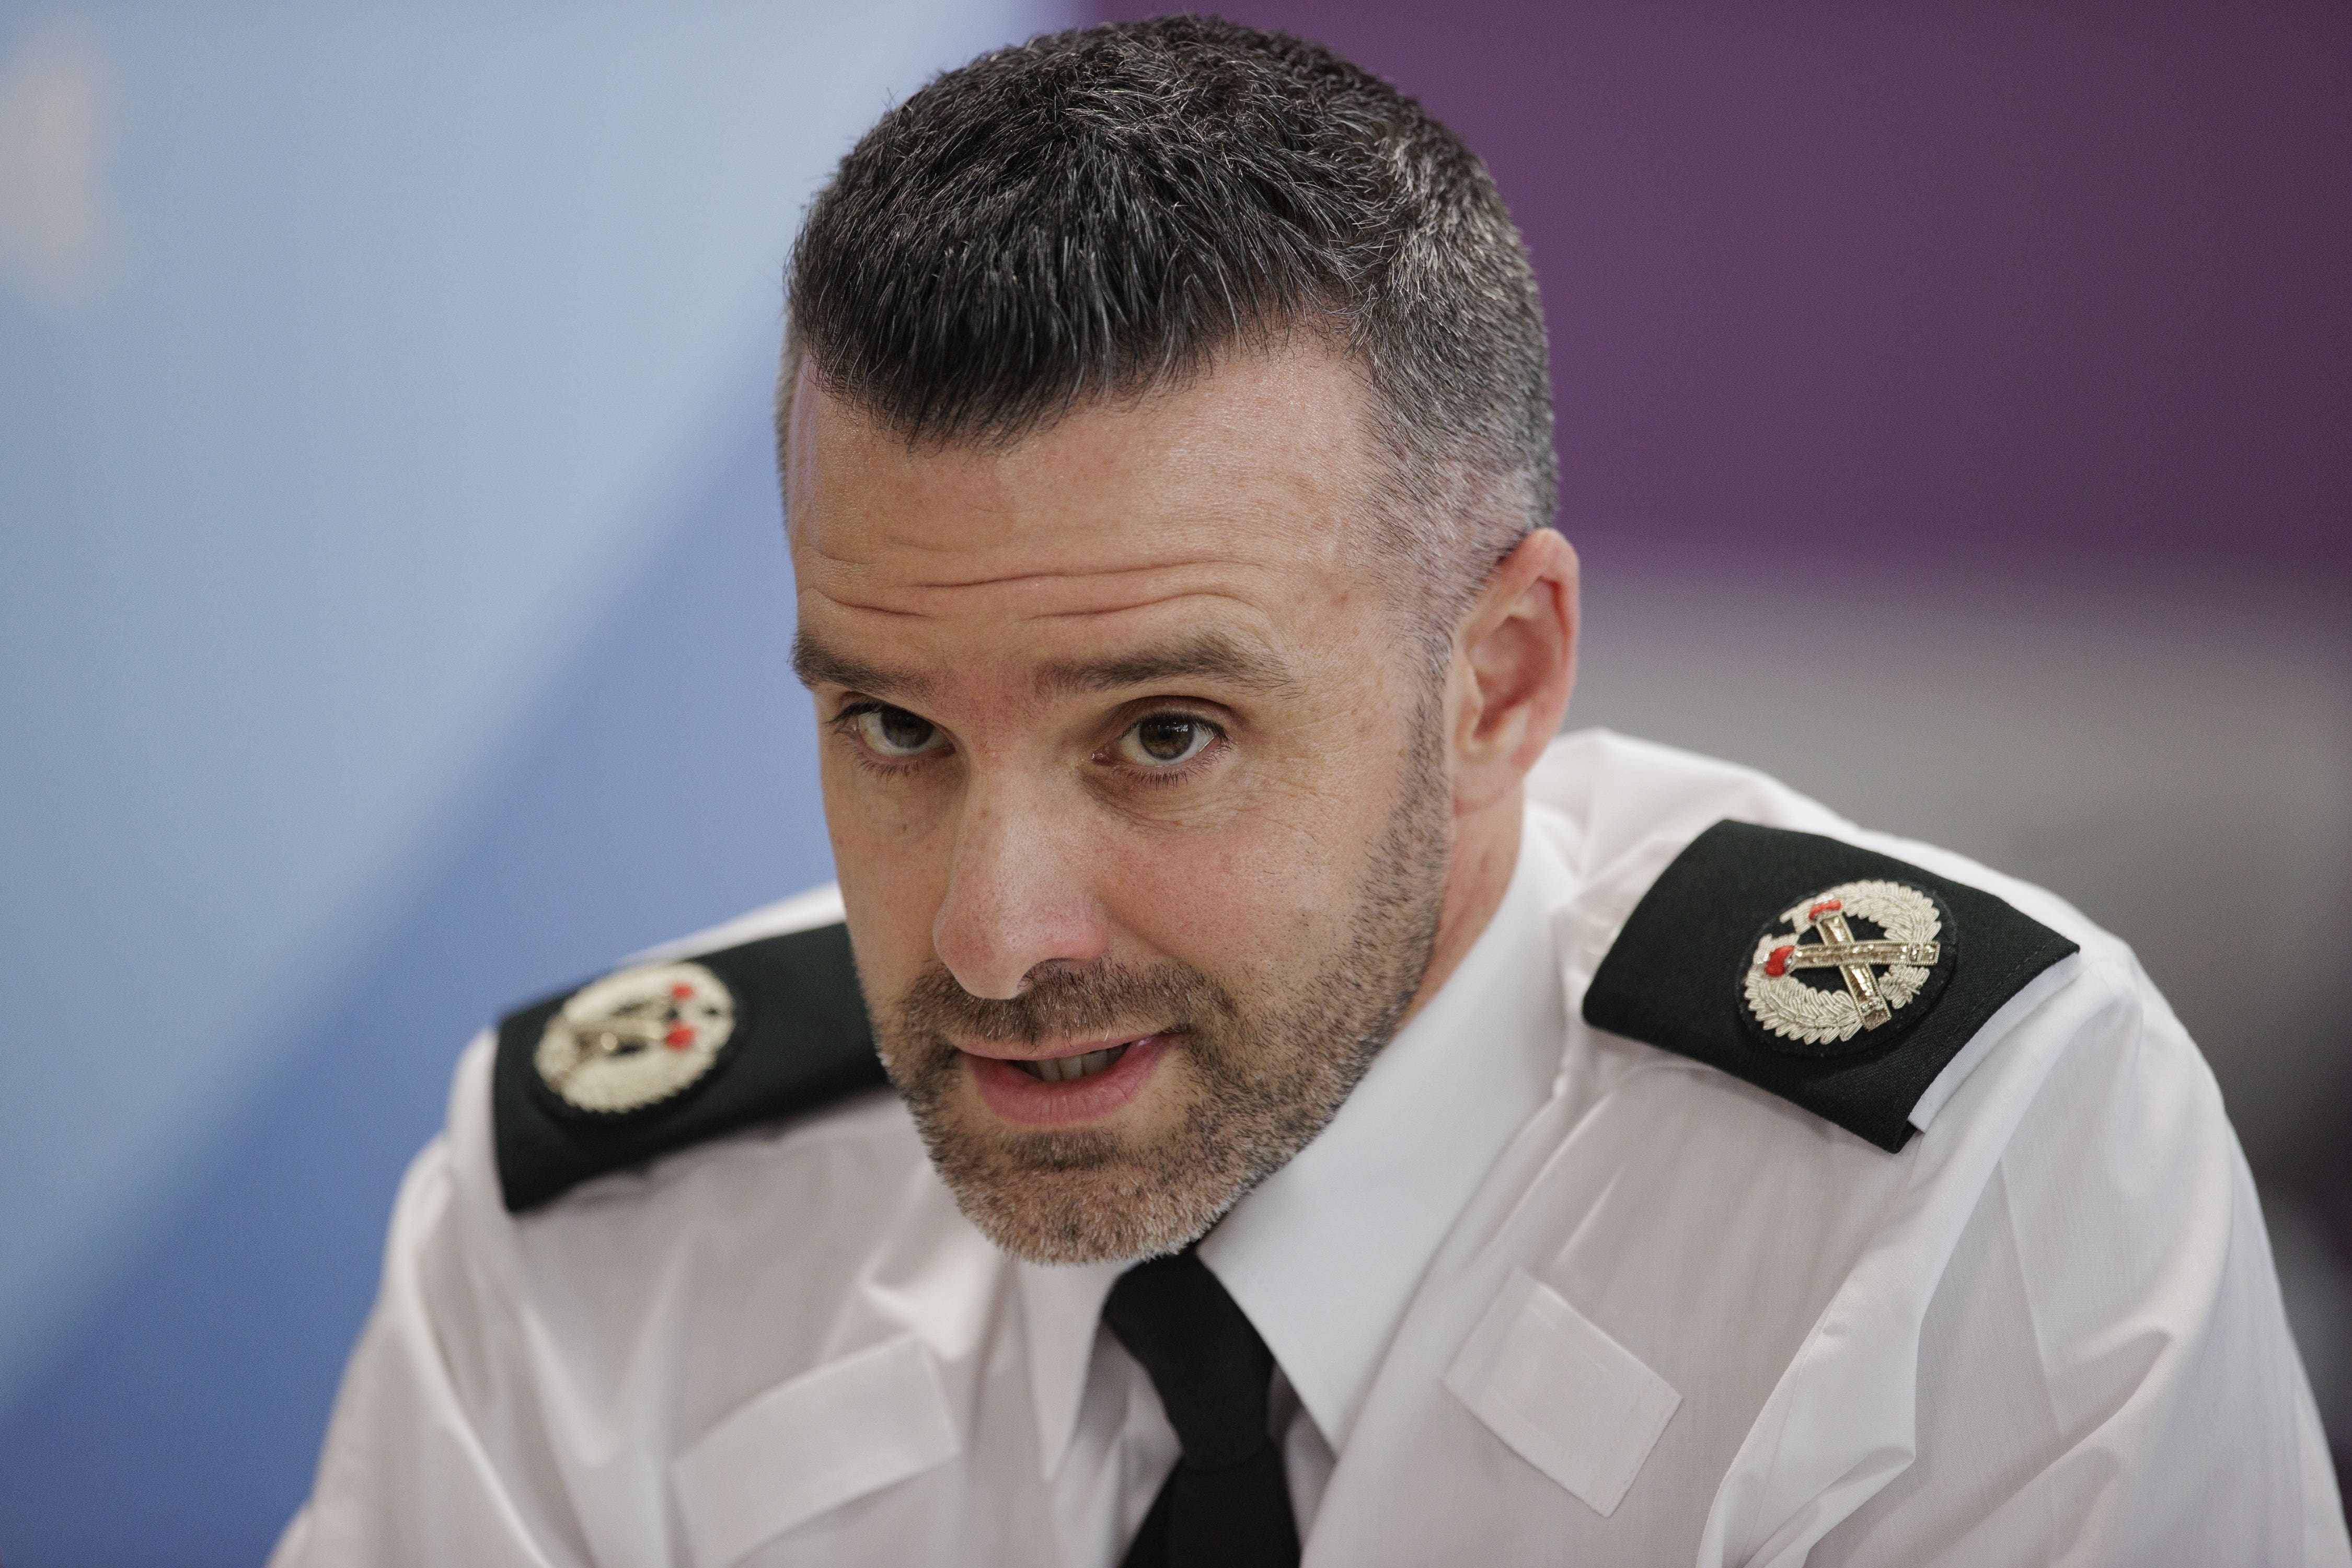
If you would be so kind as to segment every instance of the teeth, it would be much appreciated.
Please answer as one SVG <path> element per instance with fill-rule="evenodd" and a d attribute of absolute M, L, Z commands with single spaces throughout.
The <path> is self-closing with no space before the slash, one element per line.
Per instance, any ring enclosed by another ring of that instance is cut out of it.
<path fill-rule="evenodd" d="M 1048 1082 L 1070 1082 L 1101 1072 L 1118 1061 L 1129 1047 L 1126 1043 L 1118 1046 L 1071 1057 L 1020 1062 L 1016 1064 L 1033 1076 Z"/>

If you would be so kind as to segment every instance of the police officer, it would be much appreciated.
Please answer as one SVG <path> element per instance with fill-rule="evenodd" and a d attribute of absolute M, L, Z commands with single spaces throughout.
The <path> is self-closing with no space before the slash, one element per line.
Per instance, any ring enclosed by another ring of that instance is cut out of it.
<path fill-rule="evenodd" d="M 1181 18 L 1043 37 L 949 72 L 886 116 L 846 157 L 796 246 L 779 416 L 803 680 L 812 694 L 839 880 L 513 1015 L 464 1055 L 446 1130 L 410 1171 L 394 1220 L 382 1298 L 349 1367 L 311 1498 L 276 1557 L 294 1564 L 1340 1564 L 1545 1562 L 1728 1564 L 2322 1563 L 2352 1559 L 2245 1165 L 2198 1053 L 2124 947 L 2052 896 L 1942 851 L 1864 832 L 1757 773 L 1597 732 L 1556 739 L 1573 679 L 1577 562 L 1558 532 L 1545 340 L 1528 262 L 1486 171 L 1417 105 L 1318 47 Z"/>

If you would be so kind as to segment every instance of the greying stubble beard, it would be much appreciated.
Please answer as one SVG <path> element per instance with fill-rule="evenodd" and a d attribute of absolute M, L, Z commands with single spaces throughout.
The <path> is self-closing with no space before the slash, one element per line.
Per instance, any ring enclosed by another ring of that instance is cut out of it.
<path fill-rule="evenodd" d="M 1425 690 L 1412 718 L 1400 799 L 1359 878 L 1339 950 L 1283 997 L 1241 994 L 1186 964 L 1045 969 L 1013 999 L 974 998 L 937 967 L 918 978 L 896 1005 L 873 1007 L 886 1062 L 922 1134 L 931 1159 L 967 1216 L 1005 1251 L 1032 1263 L 1075 1264 L 1171 1254 L 1201 1237 L 1257 1184 L 1283 1166 L 1323 1130 L 1395 1032 L 1425 973 L 1435 944 L 1451 834 L 1439 702 Z M 1190 1063 L 1192 1098 L 1179 1125 L 1144 1145 L 1117 1132 L 1084 1128 L 1014 1132 L 972 1126 L 956 1112 L 954 1095 L 964 1070 L 950 1039 L 1082 1039 L 1139 1026 L 1182 1035 L 1176 1058 Z"/>

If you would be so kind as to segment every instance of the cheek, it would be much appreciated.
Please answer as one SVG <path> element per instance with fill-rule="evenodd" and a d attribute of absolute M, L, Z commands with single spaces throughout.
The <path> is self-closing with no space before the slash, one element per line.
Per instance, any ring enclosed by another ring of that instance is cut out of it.
<path fill-rule="evenodd" d="M 1296 792 L 1268 792 L 1213 828 L 1167 835 L 1122 836 L 1102 850 L 1118 861 L 1118 875 L 1104 880 L 1105 901 L 1116 923 L 1145 948 L 1230 980 L 1254 973 L 1280 973 L 1327 945 L 1324 929 L 1345 917 L 1356 867 L 1355 830 L 1341 802 Z"/>
<path fill-rule="evenodd" d="M 946 863 L 919 814 L 872 788 L 854 763 L 829 753 L 820 769 L 827 831 L 861 975 L 876 995 L 894 995 L 929 964 L 932 923 L 946 885 Z"/>

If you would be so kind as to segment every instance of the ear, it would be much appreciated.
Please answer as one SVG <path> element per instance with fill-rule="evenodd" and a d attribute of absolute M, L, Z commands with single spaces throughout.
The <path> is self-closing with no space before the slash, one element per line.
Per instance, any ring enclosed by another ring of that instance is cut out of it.
<path fill-rule="evenodd" d="M 1452 679 L 1451 745 L 1455 813 L 1465 816 L 1497 803 L 1516 789 L 1556 733 L 1566 710 L 1574 679 L 1580 563 L 1564 536 L 1547 526 L 1525 537 L 1496 569 L 1457 634 Z"/>

